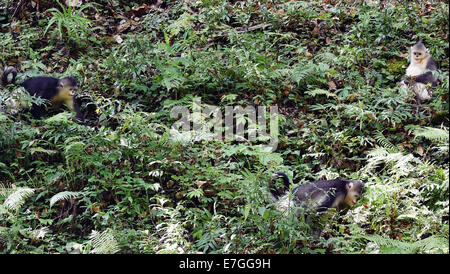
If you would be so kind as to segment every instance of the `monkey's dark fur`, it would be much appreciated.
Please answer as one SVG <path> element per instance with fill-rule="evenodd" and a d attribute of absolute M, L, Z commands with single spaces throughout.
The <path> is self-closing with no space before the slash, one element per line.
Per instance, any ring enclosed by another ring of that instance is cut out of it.
<path fill-rule="evenodd" d="M 431 71 L 437 70 L 437 66 L 435 62 L 431 57 L 426 65 L 426 69 L 431 70 L 427 72 L 416 76 L 415 77 L 413 81 L 416 83 L 420 83 L 425 84 L 431 83 L 433 88 L 439 84 L 439 81 L 436 76 L 435 77 Z M 404 80 L 405 84 L 409 85 L 411 83 L 411 79 L 409 78 L 405 78 Z"/>
<path fill-rule="evenodd" d="M 78 88 L 77 79 L 73 77 L 66 77 L 59 79 L 54 77 L 44 76 L 31 77 L 18 85 L 22 86 L 30 95 L 52 101 L 57 108 L 61 103 L 70 104 L 67 106 L 76 112 L 76 118 L 83 122 L 87 116 L 91 116 L 95 115 L 95 105 L 92 104 L 92 101 L 85 96 L 73 96 L 73 94 L 68 95 L 68 91 L 62 92 L 63 89 L 71 88 L 75 90 Z M 3 72 L 1 77 L 2 85 L 5 86 L 9 84 L 14 84 L 17 73 L 15 68 L 7 66 Z M 34 119 L 40 119 L 43 115 L 47 113 L 45 106 L 41 105 L 33 105 L 30 111 Z M 8 74 L 12 74 L 12 78 L 9 82 L 8 78 Z"/>
<path fill-rule="evenodd" d="M 298 205 L 305 202 L 314 201 L 318 203 L 314 210 L 317 212 L 321 212 L 331 208 L 335 208 L 339 210 L 346 210 L 358 200 L 360 196 L 364 191 L 364 185 L 362 182 L 354 180 L 346 180 L 337 179 L 333 180 L 322 180 L 316 181 L 295 187 L 292 191 L 294 202 Z M 275 188 L 272 183 L 270 190 L 271 193 L 276 200 L 285 192 L 276 188 Z M 277 172 L 276 174 L 282 177 L 285 187 L 289 188 L 290 183 L 286 174 L 282 172 Z"/>
<path fill-rule="evenodd" d="M 87 122 L 87 119 L 93 125 L 95 125 L 98 120 L 97 107 L 93 101 L 89 96 L 85 95 L 76 95 L 78 96 L 74 96 L 74 108 L 76 112 L 76 118 L 83 122 Z"/>
<path fill-rule="evenodd" d="M 406 70 L 405 74 L 406 78 L 402 81 L 400 86 L 405 89 L 411 89 L 415 94 L 416 100 L 419 106 L 423 100 L 431 100 L 433 92 L 433 88 L 439 84 L 439 79 L 432 72 L 437 70 L 437 66 L 435 62 L 429 52 L 429 51 L 421 41 L 420 41 L 411 47 L 410 54 L 410 63 Z M 431 83 L 431 88 L 426 86 Z"/>
<path fill-rule="evenodd" d="M 19 85 L 23 87 L 32 95 L 36 95 L 42 98 L 49 100 L 55 96 L 58 92 L 58 83 L 60 79 L 54 77 L 44 76 L 36 76 L 38 77 L 33 77 L 26 80 Z M 74 87 L 77 85 L 77 80 L 73 77 L 66 77 L 63 79 L 68 79 Z"/>
<path fill-rule="evenodd" d="M 58 86 L 60 79 L 54 77 L 44 76 L 39 76 L 30 78 L 21 83 L 20 86 L 24 87 L 31 95 L 37 96 L 47 100 L 50 100 L 56 96 L 59 92 Z M 46 112 L 44 106 L 34 105 L 30 111 L 35 119 L 40 119 Z M 73 86 L 77 86 L 77 80 L 73 77 L 65 77 L 69 83 Z M 74 105 L 77 116 L 78 119 L 83 120 L 83 118 L 79 110 L 79 106 L 77 107 L 74 99 Z"/>

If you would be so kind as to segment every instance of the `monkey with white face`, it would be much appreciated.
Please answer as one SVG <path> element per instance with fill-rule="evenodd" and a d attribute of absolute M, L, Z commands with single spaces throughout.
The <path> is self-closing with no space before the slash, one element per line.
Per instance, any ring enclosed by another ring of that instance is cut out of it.
<path fill-rule="evenodd" d="M 29 103 L 21 100 L 28 91 L 29 95 L 45 99 L 51 102 L 51 108 L 57 109 L 64 105 L 66 105 L 70 110 L 75 112 L 77 119 L 83 123 L 87 114 L 87 111 L 91 112 L 93 104 L 88 107 L 89 103 L 88 99 L 84 97 L 75 97 L 74 93 L 78 88 L 77 79 L 73 77 L 58 78 L 46 76 L 35 76 L 37 77 L 32 77 L 19 84 L 25 90 L 16 89 L 12 95 L 4 102 L 2 110 L 12 114 L 16 113 L 22 108 L 27 108 Z M 4 86 L 11 84 L 15 84 L 15 80 L 17 75 L 17 70 L 11 66 L 6 66 L 3 71 L 0 69 L 0 83 Z M 30 111 L 34 119 L 39 119 L 48 112 L 46 106 L 42 105 L 32 104 Z M 11 79 L 8 75 L 12 75 Z M 81 109 L 83 105 L 85 109 Z"/>
<path fill-rule="evenodd" d="M 335 210 L 342 214 L 348 211 L 349 208 L 353 206 L 358 202 L 365 190 L 363 182 L 356 180 L 337 179 L 333 180 L 321 180 L 308 183 L 298 186 L 292 189 L 291 193 L 287 192 L 276 187 L 272 181 L 269 186 L 270 193 L 278 209 L 283 212 L 288 214 L 294 208 L 294 216 L 299 216 L 303 211 L 305 214 L 306 222 L 313 226 L 313 234 L 315 239 L 318 239 L 322 231 L 321 225 L 313 222 L 317 221 L 314 213 L 332 213 L 328 210 Z M 281 177 L 285 188 L 289 188 L 290 183 L 286 174 L 282 172 L 277 172 L 276 175 Z"/>
<path fill-rule="evenodd" d="M 351 207 L 357 203 L 364 191 L 364 183 L 356 180 L 348 180 L 336 179 L 334 180 L 322 180 L 316 181 L 295 187 L 292 191 L 292 200 L 289 194 L 282 190 L 278 189 L 272 184 L 270 188 L 271 196 L 281 208 L 287 208 L 295 206 L 303 206 L 312 209 L 316 212 L 322 212 L 327 210 L 333 208 L 342 213 L 347 211 Z M 276 175 L 282 177 L 284 186 L 286 189 L 290 185 L 289 180 L 286 174 L 282 172 L 277 172 Z"/>
<path fill-rule="evenodd" d="M 432 89 L 426 86 L 429 84 L 433 87 L 439 83 L 438 78 L 431 72 L 437 70 L 436 64 L 430 54 L 428 50 L 420 40 L 418 43 L 411 47 L 410 58 L 410 63 L 406 71 L 406 79 L 403 80 L 401 86 L 403 88 L 410 88 L 415 93 L 417 102 L 420 103 L 425 100 L 430 100 L 432 96 Z"/>

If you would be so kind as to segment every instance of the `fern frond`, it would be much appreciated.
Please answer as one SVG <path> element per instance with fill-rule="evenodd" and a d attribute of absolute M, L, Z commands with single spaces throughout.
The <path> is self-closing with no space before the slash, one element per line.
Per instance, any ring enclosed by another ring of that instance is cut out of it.
<path fill-rule="evenodd" d="M 311 70 L 308 71 L 307 69 L 303 70 L 299 69 L 295 69 L 291 71 L 292 75 L 291 76 L 291 80 L 297 83 L 298 84 L 302 83 L 308 76 L 311 71 Z"/>
<path fill-rule="evenodd" d="M 90 236 L 90 241 L 93 247 L 93 249 L 89 252 L 92 254 L 114 254 L 120 251 L 119 245 L 117 241 L 114 237 L 112 229 L 108 229 L 102 232 L 92 231 L 91 235 Z"/>
<path fill-rule="evenodd" d="M 204 196 L 204 193 L 202 189 L 201 188 L 197 188 L 192 190 L 187 193 L 186 192 L 186 197 L 190 199 L 192 199 L 194 197 L 198 199 Z"/>
<path fill-rule="evenodd" d="M 382 132 L 377 130 L 376 132 L 375 139 L 378 143 L 379 145 L 388 150 L 391 152 L 398 152 L 398 148 L 393 144 L 384 136 Z"/>
<path fill-rule="evenodd" d="M 43 228 L 33 230 L 29 233 L 29 237 L 35 241 L 39 239 L 43 239 L 50 231 L 48 227 L 41 227 Z"/>
<path fill-rule="evenodd" d="M 280 155 L 275 153 L 271 153 L 261 152 L 262 153 L 258 153 L 258 159 L 261 164 L 265 166 L 278 166 L 282 164 L 283 163 L 283 159 Z"/>
<path fill-rule="evenodd" d="M 444 127 L 438 128 L 426 127 L 422 127 L 414 130 L 414 133 L 416 137 L 423 137 L 431 141 L 445 142 L 449 143 L 449 133 L 448 128 Z"/>
<path fill-rule="evenodd" d="M 79 155 L 84 152 L 84 150 L 86 146 L 83 142 L 77 141 L 73 141 L 75 142 L 72 142 L 65 147 L 65 154 L 70 155 Z"/>
<path fill-rule="evenodd" d="M 161 249 L 157 251 L 158 254 L 169 254 L 178 253 L 178 254 L 186 252 L 184 248 L 185 244 L 185 230 L 182 225 L 182 224 L 176 221 L 170 221 L 166 223 L 162 223 L 156 226 L 157 231 L 163 235 L 160 238 Z"/>
<path fill-rule="evenodd" d="M 385 236 L 377 235 L 365 235 L 361 237 L 374 243 L 380 247 L 380 252 L 386 254 L 405 254 L 428 253 L 448 253 L 448 239 L 438 236 L 434 235 L 425 239 L 414 242 L 411 243 L 389 238 Z"/>
<path fill-rule="evenodd" d="M 7 198 L 4 202 L 4 204 L 8 209 L 13 210 L 18 210 L 24 203 L 26 198 L 27 198 L 33 194 L 35 190 L 27 187 L 21 187 L 13 190 L 13 191 Z"/>
<path fill-rule="evenodd" d="M 437 128 L 425 127 L 418 128 L 414 131 L 415 137 L 423 137 L 431 141 L 438 142 L 437 146 L 435 148 L 442 153 L 448 153 L 449 149 L 449 132 L 447 127 L 442 126 L 441 128 Z"/>
<path fill-rule="evenodd" d="M 444 253 L 448 254 L 449 250 L 449 239 L 444 237 L 434 235 L 432 236 L 424 239 L 414 243 L 413 245 L 419 250 L 421 250 L 425 253 Z"/>
<path fill-rule="evenodd" d="M 180 214 L 179 207 L 175 208 L 165 208 L 157 206 L 154 208 L 160 210 L 167 219 L 156 226 L 157 237 L 159 238 L 159 244 L 157 252 L 159 254 L 180 254 L 187 253 L 189 249 L 189 244 L 186 238 L 186 230 L 183 223 L 179 221 Z"/>
<path fill-rule="evenodd" d="M 54 206 L 53 205 L 59 201 L 64 200 L 75 199 L 80 197 L 84 195 L 84 193 L 82 192 L 75 192 L 65 191 L 55 194 L 50 200 L 50 207 Z"/>
<path fill-rule="evenodd" d="M 34 148 L 30 148 L 30 152 L 32 156 L 33 155 L 38 152 L 41 153 L 49 155 L 53 155 L 57 153 L 57 151 L 55 150 L 51 150 L 45 149 L 41 147 L 36 147 Z"/>
<path fill-rule="evenodd" d="M 10 192 L 11 193 L 13 189 L 2 184 L 0 184 L 0 197 L 5 197 L 9 196 Z"/>
<path fill-rule="evenodd" d="M 417 164 L 420 162 L 411 154 L 404 155 L 400 152 L 396 153 L 391 153 L 386 148 L 378 147 L 368 152 L 367 158 L 367 164 L 364 169 L 364 170 L 368 171 L 378 167 L 383 163 L 387 165 L 390 174 L 394 174 L 398 176 L 405 176 L 409 174 L 414 168 L 413 164 L 415 163 Z"/>
<path fill-rule="evenodd" d="M 60 124 L 60 123 L 64 124 L 68 124 L 73 123 L 70 119 L 70 118 L 72 114 L 68 112 L 61 112 L 44 120 L 45 123 L 48 124 Z"/>
<path fill-rule="evenodd" d="M 317 95 L 325 95 L 328 97 L 326 98 L 332 97 L 336 99 L 339 99 L 337 95 L 326 90 L 322 89 L 314 89 L 316 90 L 306 91 L 305 94 L 312 95 L 310 96 L 315 97 Z"/>

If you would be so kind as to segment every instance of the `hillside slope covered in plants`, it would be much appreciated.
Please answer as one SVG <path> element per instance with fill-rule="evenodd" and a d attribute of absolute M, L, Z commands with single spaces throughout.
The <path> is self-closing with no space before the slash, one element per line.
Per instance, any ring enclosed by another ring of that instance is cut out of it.
<path fill-rule="evenodd" d="M 15 115 L 0 111 L 0 253 L 415 253 L 449 253 L 449 170 L 448 159 L 449 93 L 449 8 L 448 1 L 299 1 L 277 0 L 251 1 L 188 0 L 180 1 L 126 1 L 118 0 L 74 1 L 9 1 L 0 3 L 0 59 L 2 64 L 18 68 L 18 82 L 35 75 L 74 76 L 79 80 L 79 93 L 89 96 L 98 107 L 84 124 L 74 120 L 74 115 L 67 110 L 50 112 L 42 120 L 35 120 L 25 111 Z M 261 150 L 263 140 L 225 140 L 185 135 L 173 138 L 170 127 L 178 120 L 170 115 L 175 106 L 192 109 L 193 98 L 201 98 L 201 107 L 216 106 L 224 114 L 227 106 L 277 106 L 279 135 L 276 151 Z M 293 218 L 277 210 L 269 195 L 268 188 L 273 172 L 284 171 L 297 184 L 320 179 L 350 178 L 363 181 L 367 188 L 361 200 L 343 216 L 333 215 L 328 218 L 319 237 L 302 216 Z M 432 99 L 417 106 L 413 93 L 398 88 L 409 62 L 409 48 L 421 39 L 437 63 L 440 84 L 434 88 Z M 9 85 L 0 89 L 0 103 L 5 103 L 18 85 Z"/>

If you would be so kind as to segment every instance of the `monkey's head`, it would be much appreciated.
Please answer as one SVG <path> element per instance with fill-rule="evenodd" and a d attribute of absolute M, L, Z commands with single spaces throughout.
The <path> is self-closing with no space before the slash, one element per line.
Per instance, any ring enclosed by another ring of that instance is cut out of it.
<path fill-rule="evenodd" d="M 58 82 L 58 88 L 60 96 L 67 97 L 73 97 L 75 91 L 78 90 L 77 79 L 69 76 L 70 77 L 65 77 L 60 79 Z"/>
<path fill-rule="evenodd" d="M 350 207 L 356 204 L 364 191 L 364 185 L 361 181 L 353 180 L 349 180 L 346 182 L 346 186 L 347 194 L 344 201 L 345 204 Z"/>
<path fill-rule="evenodd" d="M 418 43 L 411 47 L 411 62 L 416 63 L 421 63 L 429 57 L 430 55 L 428 50 L 420 40 Z"/>

